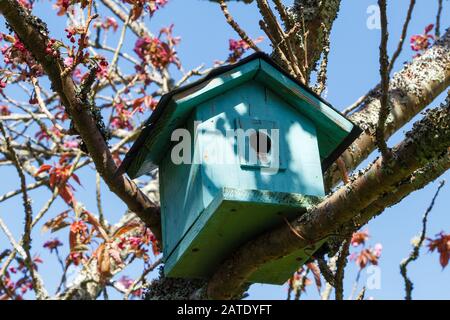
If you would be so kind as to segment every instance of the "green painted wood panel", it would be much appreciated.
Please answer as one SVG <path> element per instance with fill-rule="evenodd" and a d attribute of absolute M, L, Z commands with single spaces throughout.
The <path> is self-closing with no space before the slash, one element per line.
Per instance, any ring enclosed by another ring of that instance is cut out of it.
<path fill-rule="evenodd" d="M 264 61 L 261 61 L 260 70 L 255 79 L 268 86 L 282 98 L 289 103 L 305 116 L 312 120 L 315 124 L 317 130 L 321 159 L 327 158 L 353 128 L 353 124 L 339 113 L 317 99 L 290 79 L 282 74 L 273 67 Z"/>
<path fill-rule="evenodd" d="M 168 152 L 161 163 L 160 168 L 160 184 L 161 210 L 164 256 L 168 256 L 174 249 L 193 224 L 205 207 L 203 203 L 202 194 L 203 186 L 200 167 L 200 164 L 183 164 L 177 165 L 172 162 L 170 152 Z M 186 128 L 194 137 L 194 118 L 191 117 L 186 123 Z M 195 158 L 195 141 L 191 140 L 191 146 L 192 150 L 191 159 Z"/>
<path fill-rule="evenodd" d="M 202 213 L 174 251 L 166 260 L 164 271 L 168 277 L 208 278 L 217 269 L 218 265 L 236 249 L 247 241 L 272 227 L 285 223 L 284 218 L 290 219 L 299 215 L 322 199 L 318 197 L 312 197 L 295 194 L 270 192 L 255 190 L 240 190 L 223 188 L 209 206 Z M 252 280 L 256 282 L 278 284 L 283 284 L 300 265 L 302 261 L 295 260 L 290 256 L 285 260 L 262 267 Z M 303 252 L 301 258 L 306 257 Z M 281 266 L 284 270 L 277 270 Z"/>

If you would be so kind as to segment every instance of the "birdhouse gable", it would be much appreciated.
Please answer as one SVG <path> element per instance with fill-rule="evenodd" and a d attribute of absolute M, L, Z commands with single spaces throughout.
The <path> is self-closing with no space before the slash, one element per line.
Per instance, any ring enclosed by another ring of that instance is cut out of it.
<path fill-rule="evenodd" d="M 306 87 L 296 81 L 264 53 L 256 53 L 235 64 L 217 68 L 210 72 L 206 77 L 186 86 L 172 91 L 162 97 L 157 107 L 146 123 L 139 137 L 126 156 L 120 168 L 120 172 L 127 172 L 131 178 L 135 178 L 152 170 L 157 167 L 170 148 L 172 132 L 177 128 L 183 127 L 191 114 L 202 103 L 227 92 L 231 91 L 247 82 L 258 83 L 278 94 L 281 99 L 313 122 L 317 130 L 317 136 L 322 169 L 326 170 L 355 138 L 360 134 L 360 129 L 343 116 L 329 104 Z"/>

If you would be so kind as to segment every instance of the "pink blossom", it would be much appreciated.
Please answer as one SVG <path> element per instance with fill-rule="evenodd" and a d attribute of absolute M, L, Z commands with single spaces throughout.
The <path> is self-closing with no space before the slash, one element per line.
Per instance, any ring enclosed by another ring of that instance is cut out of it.
<path fill-rule="evenodd" d="M 122 276 L 117 282 L 118 285 L 124 289 L 127 290 L 133 285 L 134 281 L 130 278 L 127 276 Z M 135 297 L 139 297 L 141 296 L 143 292 L 142 289 L 138 289 L 131 292 L 131 295 Z"/>
<path fill-rule="evenodd" d="M 5 82 L 1 80 L 0 81 L 0 91 L 1 93 L 3 89 L 6 88 L 6 82 Z"/>
<path fill-rule="evenodd" d="M 425 29 L 423 34 L 415 35 L 413 35 L 410 39 L 411 46 L 412 50 L 417 51 L 422 51 L 428 49 L 431 44 L 430 40 L 435 40 L 434 36 L 429 34 L 430 31 L 434 28 L 434 24 L 429 24 Z"/>
<path fill-rule="evenodd" d="M 8 106 L 4 105 L 0 105 L 0 114 L 4 116 L 10 115 L 11 112 L 10 111 Z"/>
<path fill-rule="evenodd" d="M 229 39 L 229 49 L 231 52 L 227 60 L 227 62 L 231 63 L 235 63 L 236 61 L 240 60 L 243 55 L 246 51 L 250 49 L 250 48 L 249 44 L 245 41 L 243 40 L 239 40 Z M 259 37 L 252 42 L 256 43 L 263 41 L 263 37 Z"/>
<path fill-rule="evenodd" d="M 81 81 L 83 77 L 82 71 L 81 71 L 80 67 L 77 67 L 73 72 L 72 77 L 73 75 L 74 80 L 77 82 L 81 82 Z"/>
<path fill-rule="evenodd" d="M 138 39 L 135 44 L 134 51 L 142 61 L 146 63 L 150 62 L 155 67 L 159 69 L 166 68 L 170 63 L 175 64 L 179 69 L 181 66 L 174 47 L 180 42 L 180 37 L 172 37 L 173 25 L 169 27 L 163 28 L 160 31 L 159 37 L 152 37 L 148 36 Z M 145 68 L 137 68 L 137 72 L 144 72 Z M 166 37 L 165 42 L 160 38 L 164 35 Z"/>
<path fill-rule="evenodd" d="M 64 142 L 64 147 L 70 149 L 78 148 L 79 146 L 79 145 L 78 141 L 74 140 L 67 140 L 65 141 Z"/>
<path fill-rule="evenodd" d="M 159 9 L 165 6 L 168 2 L 168 0 L 150 0 L 148 5 L 149 7 L 150 15 L 152 15 Z"/>
<path fill-rule="evenodd" d="M 74 61 L 73 57 L 66 57 L 64 60 L 64 65 L 67 67 L 69 67 L 73 65 L 73 61 Z"/>

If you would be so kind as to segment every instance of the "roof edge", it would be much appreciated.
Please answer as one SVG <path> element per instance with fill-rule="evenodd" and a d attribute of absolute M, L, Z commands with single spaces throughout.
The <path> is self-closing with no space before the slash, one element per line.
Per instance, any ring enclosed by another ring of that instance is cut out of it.
<path fill-rule="evenodd" d="M 145 145 L 147 138 L 151 133 L 155 124 L 162 116 L 168 105 L 175 102 L 173 97 L 181 93 L 194 88 L 221 75 L 246 64 L 256 59 L 260 59 L 267 63 L 308 93 L 351 123 L 353 126 L 351 131 L 329 156 L 322 161 L 322 168 L 324 173 L 331 165 L 360 134 L 363 131 L 355 124 L 336 109 L 328 102 L 309 88 L 300 82 L 288 73 L 265 53 L 261 52 L 257 52 L 233 64 L 224 66 L 214 69 L 204 77 L 190 84 L 177 88 L 162 96 L 155 109 L 146 122 L 139 136 L 126 155 L 116 172 L 116 176 L 126 173 L 133 179 L 141 175 L 138 170 L 135 172 L 128 172 L 136 158 L 140 158 L 139 155 Z M 261 61 L 257 72 L 261 72 Z"/>

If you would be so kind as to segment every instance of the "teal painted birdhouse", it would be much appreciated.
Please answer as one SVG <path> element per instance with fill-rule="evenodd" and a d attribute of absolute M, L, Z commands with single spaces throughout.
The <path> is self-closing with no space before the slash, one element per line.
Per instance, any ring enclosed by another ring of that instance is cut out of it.
<path fill-rule="evenodd" d="M 266 231 L 299 216 L 324 197 L 323 173 L 360 134 L 360 129 L 348 120 L 321 98 L 292 78 L 265 54 L 256 53 L 238 63 L 213 70 L 205 78 L 164 95 L 119 169 L 134 179 L 159 167 L 163 240 L 164 270 L 168 277 L 208 278 L 224 259 L 249 240 Z M 263 266 L 252 275 L 251 282 L 282 284 L 299 268 L 322 243 L 318 243 L 307 250 L 300 250 Z"/>

